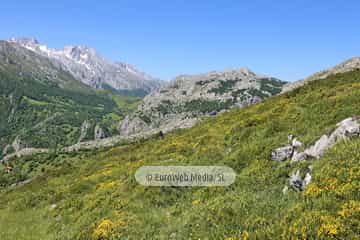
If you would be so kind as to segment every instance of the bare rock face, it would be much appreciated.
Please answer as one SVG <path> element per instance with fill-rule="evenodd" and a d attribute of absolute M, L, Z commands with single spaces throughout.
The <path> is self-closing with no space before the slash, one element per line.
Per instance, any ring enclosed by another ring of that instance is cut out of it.
<path fill-rule="evenodd" d="M 24 149 L 24 145 L 19 136 L 17 136 L 13 142 L 12 145 L 12 147 L 16 153 L 17 152 L 20 151 L 23 147 Z"/>
<path fill-rule="evenodd" d="M 315 144 L 304 151 L 307 155 L 312 157 L 317 158 L 321 157 L 324 153 L 325 151 L 331 147 L 340 140 L 346 140 L 351 137 L 360 135 L 360 123 L 359 125 L 358 120 L 356 117 L 352 117 L 344 120 L 337 124 L 337 128 L 328 136 L 329 135 L 323 135 Z"/>
<path fill-rule="evenodd" d="M 189 127 L 193 126 L 195 122 L 205 116 L 214 116 L 233 107 L 245 107 L 258 102 L 266 98 L 277 94 L 281 92 L 282 87 L 285 83 L 275 78 L 259 75 L 246 68 L 233 69 L 217 72 L 216 71 L 197 75 L 182 75 L 177 77 L 168 85 L 158 90 L 151 93 L 144 98 L 143 103 L 139 106 L 138 111 L 131 115 L 121 122 L 119 129 L 121 134 L 138 133 L 145 130 L 153 129 L 166 130 L 163 132 L 180 127 Z"/>
<path fill-rule="evenodd" d="M 126 116 L 124 120 L 120 123 L 119 128 L 120 135 L 127 136 L 140 132 L 148 130 L 149 128 L 148 124 L 143 120 L 139 117 L 136 117 L 131 120 L 130 120 L 129 116 Z"/>
<path fill-rule="evenodd" d="M 325 152 L 339 141 L 348 139 L 355 136 L 360 136 L 360 125 L 358 121 L 358 117 L 352 117 L 345 119 L 337 124 L 337 128 L 329 135 L 324 135 L 311 146 L 307 148 L 303 151 L 299 151 L 304 145 L 292 135 L 289 135 L 288 140 L 291 143 L 283 147 L 278 148 L 272 151 L 271 156 L 271 160 L 279 161 L 283 161 L 289 159 L 294 162 L 298 161 L 302 161 L 311 158 L 320 158 Z"/>
<path fill-rule="evenodd" d="M 271 160 L 278 161 L 284 161 L 292 157 L 294 151 L 294 147 L 291 145 L 286 145 L 286 146 L 275 149 L 271 154 Z"/>
<path fill-rule="evenodd" d="M 348 60 L 329 69 L 321 71 L 302 80 L 297 81 L 289 83 L 283 86 L 283 88 L 282 93 L 287 92 L 304 85 L 315 80 L 322 79 L 326 78 L 332 75 L 342 73 L 353 71 L 359 69 L 360 69 L 360 57 L 356 57 Z"/>
<path fill-rule="evenodd" d="M 84 140 L 91 125 L 89 121 L 85 120 L 82 124 L 81 127 L 80 132 L 81 130 L 80 135 L 78 141 L 79 142 L 80 142 Z"/>
<path fill-rule="evenodd" d="M 96 125 L 94 131 L 94 139 L 97 140 L 103 139 L 106 138 L 106 135 L 103 129 L 98 125 Z"/>
<path fill-rule="evenodd" d="M 271 156 L 271 160 L 278 161 L 283 161 L 294 158 L 294 156 L 299 157 L 300 157 L 299 153 L 296 151 L 304 145 L 297 139 L 297 138 L 292 135 L 290 135 L 289 134 L 288 139 L 289 144 L 283 147 L 278 148 L 272 151 Z"/>
<path fill-rule="evenodd" d="M 312 176 L 311 176 L 310 172 L 307 172 L 304 177 L 304 178 L 300 175 L 300 171 L 298 170 L 293 174 L 292 174 L 289 180 L 289 183 L 292 188 L 297 191 L 304 191 L 306 187 L 311 181 Z"/>
<path fill-rule="evenodd" d="M 160 87 L 164 83 L 138 70 L 132 65 L 125 63 L 112 62 L 106 59 L 97 53 L 96 50 L 85 46 L 66 46 L 62 49 L 54 49 L 39 43 L 36 39 L 28 38 L 11 38 L 8 42 L 24 47 L 40 55 L 49 59 L 56 66 L 69 72 L 76 79 L 94 88 L 99 88 L 110 87 L 116 90 L 140 90 L 145 93 L 149 93 L 151 91 Z"/>
<path fill-rule="evenodd" d="M 294 153 L 292 157 L 291 156 L 291 161 L 293 162 L 302 161 L 307 159 L 310 157 L 304 152 L 300 152 L 294 151 Z"/>

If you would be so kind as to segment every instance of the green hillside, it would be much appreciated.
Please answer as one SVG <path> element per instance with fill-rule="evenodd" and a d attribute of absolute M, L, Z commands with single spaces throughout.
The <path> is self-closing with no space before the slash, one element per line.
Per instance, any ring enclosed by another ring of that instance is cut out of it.
<path fill-rule="evenodd" d="M 307 145 L 314 143 L 319 137 L 335 128 L 335 124 L 348 117 L 360 114 L 360 70 L 319 80 L 290 92 L 267 100 L 244 109 L 234 109 L 215 118 L 209 118 L 190 129 L 172 132 L 163 138 L 158 137 L 99 151 L 85 152 L 69 154 L 53 153 L 18 159 L 13 162 L 15 169 L 10 174 L 0 173 L 0 181 L 6 186 L 19 176 L 23 178 L 34 177 L 30 183 L 13 188 L 3 187 L 0 193 L 0 239 L 204 239 L 357 239 L 360 235 L 360 139 L 339 143 L 318 160 L 310 160 L 294 163 L 269 161 L 271 150 L 286 143 L 288 134 L 293 134 Z M 191 188 L 167 187 L 143 187 L 135 182 L 134 172 L 143 165 L 226 165 L 233 168 L 237 174 L 236 182 L 229 187 Z M 281 190 L 288 182 L 289 174 L 296 169 L 306 168 L 313 165 L 313 180 L 304 192 L 289 191 L 285 196 Z"/>
<path fill-rule="evenodd" d="M 84 121 L 88 120 L 91 126 L 84 140 L 94 138 L 94 128 L 97 123 L 110 135 L 117 133 L 117 124 L 124 116 L 135 109 L 141 99 L 134 97 L 123 97 L 104 91 L 96 91 L 76 80 L 68 73 L 55 66 L 48 60 L 24 48 L 0 40 L 0 157 L 5 146 L 12 143 L 17 136 L 21 139 L 23 147 L 37 147 L 52 148 L 74 144 L 79 139 L 81 126 Z"/>

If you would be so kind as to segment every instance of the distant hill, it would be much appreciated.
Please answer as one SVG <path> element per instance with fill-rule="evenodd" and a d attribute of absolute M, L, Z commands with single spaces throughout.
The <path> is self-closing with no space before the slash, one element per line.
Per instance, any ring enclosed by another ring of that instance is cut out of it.
<path fill-rule="evenodd" d="M 123 120 L 119 127 L 120 134 L 125 135 L 129 135 L 154 129 L 165 132 L 178 128 L 186 128 L 192 126 L 200 118 L 204 116 L 214 116 L 221 112 L 226 111 L 233 107 L 244 107 L 256 103 L 276 94 L 280 93 L 285 82 L 275 78 L 257 74 L 246 68 L 239 69 L 231 69 L 219 72 L 216 71 L 197 75 L 181 75 L 167 85 L 158 90 L 153 92 L 146 96 L 136 112 Z"/>

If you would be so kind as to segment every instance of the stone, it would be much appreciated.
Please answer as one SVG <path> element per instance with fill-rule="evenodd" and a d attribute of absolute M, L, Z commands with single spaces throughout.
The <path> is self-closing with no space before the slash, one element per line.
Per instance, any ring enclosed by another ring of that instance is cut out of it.
<path fill-rule="evenodd" d="M 310 157 L 304 152 L 298 152 L 294 151 L 294 153 L 291 159 L 292 162 L 302 161 L 305 160 L 306 160 Z"/>
<path fill-rule="evenodd" d="M 310 174 L 310 173 L 306 173 L 306 174 L 303 181 L 303 185 L 304 189 L 311 181 L 312 177 Z"/>
<path fill-rule="evenodd" d="M 286 146 L 278 148 L 272 151 L 271 156 L 271 160 L 278 161 L 283 161 L 291 158 L 294 151 L 294 150 L 293 146 L 289 145 L 286 145 Z"/>
<path fill-rule="evenodd" d="M 284 195 L 287 194 L 288 190 L 288 186 L 284 186 L 284 189 L 283 187 L 282 192 Z"/>
<path fill-rule="evenodd" d="M 289 180 L 289 183 L 292 188 L 297 191 L 304 191 L 306 187 L 311 181 L 312 177 L 310 173 L 308 172 L 306 173 L 304 178 L 301 177 L 300 172 L 298 169 L 294 174 L 292 174 Z"/>
<path fill-rule="evenodd" d="M 297 138 L 293 138 L 291 142 L 291 145 L 295 148 L 299 148 L 303 146 L 303 145 Z"/>
<path fill-rule="evenodd" d="M 119 131 L 121 136 L 129 136 L 133 134 L 136 134 L 140 132 L 145 132 L 143 131 L 149 130 L 149 128 L 148 124 L 139 117 L 135 117 L 131 119 L 129 116 L 126 116 L 119 126 Z"/>
<path fill-rule="evenodd" d="M 98 125 L 96 125 L 94 131 L 94 139 L 97 140 L 103 139 L 106 138 L 106 135 L 102 128 Z"/>
<path fill-rule="evenodd" d="M 90 127 L 91 126 L 89 121 L 85 120 L 82 124 L 81 126 L 79 140 L 78 138 L 78 142 L 82 142 L 85 138 L 87 134 L 88 130 Z"/>
<path fill-rule="evenodd" d="M 303 191 L 303 181 L 300 175 L 300 171 L 298 169 L 295 174 L 291 175 L 289 182 L 290 186 L 294 188 L 297 191 Z"/>
<path fill-rule="evenodd" d="M 17 152 L 21 150 L 24 146 L 23 147 L 23 142 L 21 140 L 19 136 L 17 136 L 14 141 L 13 140 L 12 146 L 15 152 Z"/>
<path fill-rule="evenodd" d="M 337 128 L 329 135 L 331 136 L 325 135 L 324 135 L 312 146 L 305 150 L 305 153 L 310 156 L 315 158 L 319 158 L 324 154 L 327 149 L 331 147 L 337 142 L 340 140 L 347 140 L 349 137 L 358 136 L 360 135 L 360 125 L 357 121 L 357 117 L 351 117 L 353 118 L 348 118 L 344 120 L 337 124 Z"/>

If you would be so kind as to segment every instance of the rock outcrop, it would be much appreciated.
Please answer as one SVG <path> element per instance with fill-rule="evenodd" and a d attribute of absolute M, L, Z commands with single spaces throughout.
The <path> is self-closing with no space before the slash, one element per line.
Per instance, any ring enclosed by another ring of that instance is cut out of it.
<path fill-rule="evenodd" d="M 106 134 L 102 128 L 98 125 L 96 125 L 94 131 L 94 139 L 97 140 L 103 139 L 106 138 Z"/>
<path fill-rule="evenodd" d="M 336 125 L 338 127 L 329 135 L 323 135 L 319 140 L 315 142 L 315 144 L 304 151 L 305 154 L 310 157 L 317 158 L 321 157 L 325 152 L 328 149 L 338 142 L 340 140 L 346 140 L 354 136 L 359 136 L 360 134 L 360 125 L 358 122 L 358 118 L 356 117 L 353 117 L 345 119 Z"/>
<path fill-rule="evenodd" d="M 290 176 L 289 183 L 292 188 L 297 191 L 301 191 L 305 190 L 306 187 L 311 181 L 312 176 L 311 176 L 310 172 L 307 172 L 304 177 L 301 176 L 300 171 L 301 170 L 297 170 L 295 173 Z"/>
<path fill-rule="evenodd" d="M 301 161 L 311 159 L 317 159 L 321 157 L 327 150 L 333 146 L 339 141 L 343 140 L 347 140 L 352 137 L 356 136 L 360 136 L 360 130 L 359 117 L 351 117 L 345 119 L 337 124 L 335 129 L 332 133 L 328 135 L 324 135 L 311 146 L 302 151 L 299 150 L 303 147 L 303 144 L 299 141 L 292 135 L 289 135 L 288 139 L 290 143 L 283 147 L 278 148 L 272 151 L 271 156 L 271 160 L 277 161 L 281 161 L 290 160 L 293 162 Z M 294 190 L 299 191 L 303 191 L 310 182 L 312 177 L 310 173 L 311 173 L 312 169 L 311 165 L 308 167 L 309 171 L 302 177 L 299 170 L 298 170 L 290 176 L 289 184 Z M 287 185 L 282 190 L 283 194 L 287 194 L 288 189 Z"/>
<path fill-rule="evenodd" d="M 289 135 L 288 138 L 289 145 L 288 143 L 287 145 L 276 149 L 272 151 L 271 156 L 271 160 L 278 161 L 284 161 L 292 158 L 296 155 L 298 155 L 297 150 L 303 146 L 303 145 L 297 138 L 292 135 Z"/>
<path fill-rule="evenodd" d="M 16 153 L 17 152 L 20 151 L 24 146 L 24 144 L 21 140 L 19 136 L 17 136 L 13 142 L 12 145 L 12 147 Z"/>
<path fill-rule="evenodd" d="M 337 124 L 337 128 L 329 135 L 324 135 L 311 146 L 307 148 L 303 151 L 298 150 L 302 148 L 303 144 L 291 135 L 289 137 L 289 141 L 291 138 L 291 143 L 283 147 L 278 148 L 273 150 L 271 154 L 271 160 L 279 161 L 283 161 L 291 159 L 293 161 L 300 161 L 305 160 L 311 158 L 320 158 L 325 152 L 339 141 L 342 140 L 346 140 L 352 137 L 360 135 L 360 125 L 358 121 L 359 117 L 351 117 L 346 119 L 345 119 Z"/>
<path fill-rule="evenodd" d="M 79 140 L 78 138 L 78 143 L 83 141 L 85 138 L 91 125 L 89 121 L 85 120 L 82 124 L 81 126 Z"/>
<path fill-rule="evenodd" d="M 258 75 L 246 68 L 238 69 L 226 70 L 222 72 L 210 72 L 205 74 L 195 75 L 183 75 L 179 76 L 168 85 L 158 90 L 153 92 L 144 98 L 143 103 L 139 106 L 138 111 L 124 119 L 119 125 L 119 130 L 121 135 L 129 135 L 138 133 L 152 129 L 156 129 L 166 131 L 181 127 L 191 127 L 200 119 L 205 116 L 213 116 L 222 111 L 227 110 L 233 107 L 245 107 L 249 105 L 254 104 L 266 98 L 277 94 L 281 92 L 282 87 L 285 83 L 275 78 Z"/>

